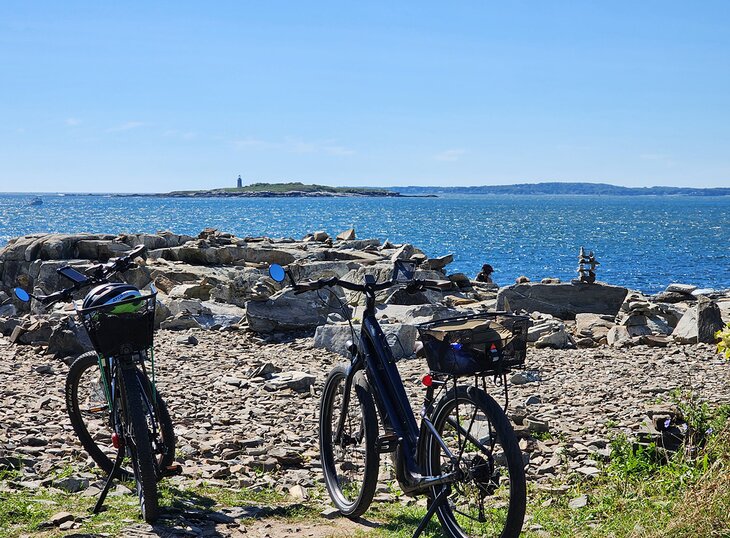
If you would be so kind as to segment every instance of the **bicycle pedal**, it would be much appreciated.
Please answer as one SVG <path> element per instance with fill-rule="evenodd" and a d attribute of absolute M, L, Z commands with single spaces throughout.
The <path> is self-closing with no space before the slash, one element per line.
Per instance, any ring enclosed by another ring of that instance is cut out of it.
<path fill-rule="evenodd" d="M 165 468 L 162 473 L 162 477 L 168 477 L 181 475 L 183 471 L 182 465 L 178 464 L 176 465 L 172 465 Z"/>
<path fill-rule="evenodd" d="M 387 453 L 395 451 L 401 439 L 394 433 L 390 433 L 378 437 L 376 446 L 379 453 Z"/>

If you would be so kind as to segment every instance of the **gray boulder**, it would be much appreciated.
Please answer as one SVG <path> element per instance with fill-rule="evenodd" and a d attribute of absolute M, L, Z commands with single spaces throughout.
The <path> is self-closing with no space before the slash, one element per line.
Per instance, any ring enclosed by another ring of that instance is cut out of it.
<path fill-rule="evenodd" d="M 340 278 L 345 276 L 351 271 L 359 267 L 358 263 L 351 260 L 333 261 L 316 261 L 304 260 L 295 263 L 290 266 L 291 271 L 297 281 L 336 277 Z M 289 284 L 288 279 L 285 284 Z"/>
<path fill-rule="evenodd" d="M 697 298 L 690 294 L 686 294 L 675 292 L 669 292 L 665 291 L 657 294 L 653 296 L 654 300 L 658 302 L 671 304 L 686 301 L 694 302 Z"/>
<path fill-rule="evenodd" d="M 452 263 L 454 258 L 453 254 L 449 254 L 444 256 L 434 258 L 430 258 L 421 266 L 425 269 L 438 270 L 443 270 L 448 264 Z"/>
<path fill-rule="evenodd" d="M 376 317 L 379 319 L 386 319 L 391 322 L 408 324 L 409 325 L 416 325 L 438 319 L 443 319 L 464 314 L 464 312 L 442 305 L 433 304 L 423 305 L 404 305 L 378 304 L 376 307 Z M 364 306 L 359 306 L 354 309 L 353 318 L 361 318 L 364 314 Z"/>
<path fill-rule="evenodd" d="M 697 291 L 697 286 L 693 285 L 683 284 L 678 283 L 674 283 L 667 286 L 666 292 L 670 292 L 686 294 L 692 294 L 696 289 Z"/>
<path fill-rule="evenodd" d="M 198 299 L 204 301 L 210 300 L 210 294 L 212 287 L 211 285 L 203 284 L 182 284 L 175 286 L 169 293 L 170 298 Z"/>
<path fill-rule="evenodd" d="M 159 295 L 156 301 L 155 314 L 154 325 L 155 329 L 159 329 L 161 324 L 164 320 L 168 318 L 172 315 L 170 309 L 160 300 Z"/>
<path fill-rule="evenodd" d="M 619 348 L 631 346 L 633 342 L 626 326 L 620 325 L 616 325 L 610 329 L 607 334 L 607 342 L 610 346 Z"/>
<path fill-rule="evenodd" d="M 715 333 L 723 328 L 723 323 L 720 309 L 715 301 L 700 295 L 696 306 L 697 310 L 698 338 L 698 342 L 707 343 L 716 343 Z"/>
<path fill-rule="evenodd" d="M 124 243 L 112 240 L 88 239 L 76 241 L 73 257 L 81 259 L 96 260 L 107 260 L 111 258 L 122 256 L 132 248 Z"/>
<path fill-rule="evenodd" d="M 199 322 L 190 314 L 185 312 L 166 319 L 160 323 L 160 329 L 171 330 L 175 330 L 198 329 L 202 328 Z"/>
<path fill-rule="evenodd" d="M 10 337 L 10 341 L 14 343 L 47 345 L 54 328 L 50 320 L 44 317 L 38 317 L 15 327 Z"/>
<path fill-rule="evenodd" d="M 315 383 L 316 377 L 308 373 L 299 371 L 287 371 L 271 375 L 264 385 L 265 389 L 271 391 L 279 391 L 287 388 L 298 392 L 305 392 Z"/>
<path fill-rule="evenodd" d="M 70 356 L 76 356 L 93 349 L 92 344 L 86 331 L 82 325 L 72 316 L 62 320 L 60 324 L 54 327 L 48 339 L 48 353 L 60 358 Z"/>
<path fill-rule="evenodd" d="M 575 318 L 576 324 L 576 335 L 584 337 L 589 337 L 597 342 L 600 341 L 607 336 L 608 331 L 612 328 L 614 324 L 612 316 L 604 316 L 596 314 L 584 313 L 578 313 Z"/>
<path fill-rule="evenodd" d="M 0 317 L 12 317 L 16 316 L 17 312 L 16 308 L 13 304 L 9 303 L 0 306 Z"/>
<path fill-rule="evenodd" d="M 348 241 L 355 240 L 356 236 L 354 227 L 340 233 L 336 236 L 336 240 L 339 241 Z"/>
<path fill-rule="evenodd" d="M 171 315 L 176 316 L 186 313 L 196 316 L 206 314 L 211 314 L 210 310 L 206 307 L 200 299 L 166 299 L 166 305 Z"/>
<path fill-rule="evenodd" d="M 384 301 L 385 304 L 402 305 L 416 305 L 431 304 L 431 301 L 427 295 L 421 292 L 410 293 L 404 288 L 397 288 Z"/>
<path fill-rule="evenodd" d="M 716 331 L 721 330 L 723 326 L 721 312 L 717 304 L 707 297 L 701 296 L 698 299 L 697 304 L 689 308 L 682 317 L 672 333 L 673 339 L 679 343 L 685 344 L 701 342 L 706 343 L 714 343 L 715 339 L 714 335 Z"/>
<path fill-rule="evenodd" d="M 535 348 L 542 348 L 565 349 L 576 347 L 575 343 L 571 336 L 566 332 L 564 328 L 562 328 L 554 332 L 541 336 L 535 343 Z"/>
<path fill-rule="evenodd" d="M 265 301 L 250 301 L 246 303 L 246 316 L 250 330 L 263 333 L 293 330 L 312 329 L 326 322 L 328 314 L 338 306 L 337 302 L 326 293 L 320 295 L 326 299 L 330 297 L 330 303 L 323 303 L 319 294 L 313 291 L 295 295 L 292 290 L 288 289 L 277 293 Z"/>
<path fill-rule="evenodd" d="M 557 331 L 563 330 L 565 326 L 562 322 L 556 319 L 543 319 L 545 320 L 536 321 L 532 326 L 528 328 L 527 339 L 528 342 L 536 342 L 544 337 L 549 335 Z"/>
<path fill-rule="evenodd" d="M 348 324 L 333 324 L 319 326 L 315 332 L 314 345 L 349 357 L 346 342 L 350 340 L 357 342 L 361 327 L 360 325 L 353 325 L 355 332 L 354 336 Z M 417 334 L 416 326 L 398 323 L 392 324 L 383 324 L 382 328 L 390 345 L 394 358 L 403 358 L 413 356 Z"/>
<path fill-rule="evenodd" d="M 690 308 L 685 313 L 677 325 L 672 333 L 672 338 L 677 342 L 682 344 L 697 343 L 698 330 L 697 329 L 697 308 Z"/>
<path fill-rule="evenodd" d="M 574 319 L 577 313 L 589 313 L 609 315 L 616 315 L 619 310 L 628 291 L 626 288 L 599 283 L 591 284 L 576 282 L 556 284 L 545 284 L 528 282 L 509 286 L 499 290 L 497 297 L 497 308 L 501 310 L 508 306 L 513 311 L 542 312 L 564 319 Z"/>
<path fill-rule="evenodd" d="M 348 249 L 351 250 L 374 250 L 380 247 L 380 241 L 376 239 L 354 239 L 352 240 L 338 241 L 335 245 L 336 248 L 342 250 Z"/>
<path fill-rule="evenodd" d="M 4 336 L 10 336 L 16 328 L 22 324 L 22 320 L 16 317 L 10 317 L 6 318 L 4 317 L 0 317 L 0 334 Z"/>
<path fill-rule="evenodd" d="M 424 253 L 412 245 L 406 243 L 397 248 L 391 256 L 391 261 L 395 262 L 397 260 L 410 260 L 414 255 L 418 254 L 422 254 Z"/>
<path fill-rule="evenodd" d="M 272 280 L 264 275 L 262 271 L 258 269 L 248 268 L 243 268 L 236 272 L 232 278 L 223 280 L 215 287 L 210 292 L 210 299 L 242 307 L 251 299 L 253 295 L 261 295 L 261 289 L 255 289 L 261 279 L 268 283 L 267 287 L 272 290 L 267 294 L 270 295 L 280 286 Z"/>
<path fill-rule="evenodd" d="M 169 231 L 162 231 L 154 235 L 150 234 L 137 234 L 121 235 L 120 240 L 132 247 L 142 244 L 149 250 L 176 247 L 193 240 L 192 236 L 176 234 Z"/>
<path fill-rule="evenodd" d="M 226 304 L 206 301 L 201 304 L 209 313 L 202 314 L 194 317 L 204 328 L 224 328 L 240 324 L 245 317 L 246 312 L 243 308 Z"/>

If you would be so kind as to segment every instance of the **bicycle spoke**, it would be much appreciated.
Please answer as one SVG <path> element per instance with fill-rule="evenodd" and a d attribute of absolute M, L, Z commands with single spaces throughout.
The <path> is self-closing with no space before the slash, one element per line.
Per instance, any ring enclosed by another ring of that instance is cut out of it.
<path fill-rule="evenodd" d="M 434 424 L 450 451 L 459 457 L 455 462 L 448 458 L 435 439 L 431 439 L 431 473 L 438 474 L 452 471 L 456 465 L 464 478 L 452 484 L 447 505 L 437 512 L 441 521 L 450 531 L 451 535 L 464 537 L 479 536 L 499 536 L 508 523 L 510 504 L 513 493 L 511 487 L 513 469 L 509 469 L 501 435 L 489 415 L 478 402 L 474 401 L 463 391 L 464 396 L 457 401 L 444 398 Z M 518 446 L 512 446 L 511 450 L 517 450 Z"/>

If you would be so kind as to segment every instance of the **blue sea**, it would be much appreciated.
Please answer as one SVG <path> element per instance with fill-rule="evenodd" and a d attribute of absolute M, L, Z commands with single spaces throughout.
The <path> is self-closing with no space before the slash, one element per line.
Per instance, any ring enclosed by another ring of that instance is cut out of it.
<path fill-rule="evenodd" d="M 358 237 L 413 243 L 432 257 L 453 253 L 455 260 L 447 269 L 474 276 L 485 262 L 495 267 L 494 281 L 502 285 L 511 283 L 522 274 L 533 280 L 556 276 L 566 281 L 576 277 L 577 256 L 581 246 L 594 251 L 599 263 L 598 280 L 648 292 L 658 292 L 671 282 L 691 283 L 703 288 L 730 289 L 730 197 L 643 197 L 488 195 L 429 198 L 215 198 L 195 199 L 42 194 L 43 206 L 28 206 L 33 194 L 0 194 L 0 246 L 13 236 L 42 232 L 151 232 L 166 230 L 194 235 L 209 226 L 241 236 L 300 237 L 311 231 L 326 230 L 332 235 L 354 226 Z"/>

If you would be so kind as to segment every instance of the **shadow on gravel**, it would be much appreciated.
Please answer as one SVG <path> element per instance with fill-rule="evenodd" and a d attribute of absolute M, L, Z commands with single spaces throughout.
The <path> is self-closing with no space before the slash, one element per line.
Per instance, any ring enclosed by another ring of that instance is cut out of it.
<path fill-rule="evenodd" d="M 304 329 L 300 330 L 283 332 L 277 332 L 269 334 L 258 334 L 256 337 L 260 343 L 269 344 L 286 344 L 294 342 L 296 340 L 305 338 L 310 339 L 314 337 L 316 331 L 309 329 Z"/>
<path fill-rule="evenodd" d="M 404 531 L 402 529 L 411 529 L 410 535 L 418 526 L 421 522 L 424 513 L 413 514 L 406 512 L 391 515 L 387 521 L 379 525 L 379 528 L 393 534 Z M 434 515 L 421 536 L 432 538 L 440 538 L 444 536 L 436 515 Z"/>
<path fill-rule="evenodd" d="M 189 491 L 185 491 L 172 487 L 167 487 L 172 500 L 171 506 L 165 509 L 157 523 L 153 526 L 148 528 L 148 534 L 129 534 L 133 536 L 156 536 L 165 538 L 175 536 L 203 535 L 207 537 L 218 537 L 229 536 L 228 531 L 222 534 L 216 529 L 216 525 L 222 525 L 224 529 L 228 530 L 232 527 L 236 528 L 252 521 L 271 517 L 288 518 L 300 515 L 307 506 L 300 504 L 293 504 L 282 506 L 272 506 L 252 504 L 247 504 L 213 509 L 218 504 L 214 499 Z"/>

